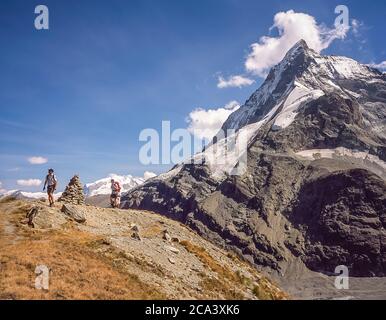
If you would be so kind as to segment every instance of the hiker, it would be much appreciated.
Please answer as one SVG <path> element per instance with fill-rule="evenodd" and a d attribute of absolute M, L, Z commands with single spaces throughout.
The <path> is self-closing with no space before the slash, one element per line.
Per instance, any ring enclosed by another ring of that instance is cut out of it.
<path fill-rule="evenodd" d="M 118 181 L 116 181 L 113 179 L 111 179 L 111 186 L 112 192 L 110 198 L 110 202 L 112 207 L 115 208 L 119 208 L 120 204 L 120 200 L 121 194 L 120 196 L 121 188 L 121 187 Z"/>
<path fill-rule="evenodd" d="M 57 184 L 57 180 L 53 169 L 49 169 L 48 171 L 48 175 L 46 177 L 43 189 L 43 192 L 46 188 L 47 185 L 47 190 L 48 198 L 50 206 L 51 208 L 54 204 L 54 193 L 56 190 Z"/>

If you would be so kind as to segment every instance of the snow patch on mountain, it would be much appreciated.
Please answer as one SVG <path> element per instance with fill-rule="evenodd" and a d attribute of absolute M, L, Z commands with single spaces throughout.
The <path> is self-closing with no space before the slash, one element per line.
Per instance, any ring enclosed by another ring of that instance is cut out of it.
<path fill-rule="evenodd" d="M 308 88 L 301 84 L 302 83 L 295 83 L 295 88 L 291 92 L 285 102 L 283 107 L 281 111 L 277 116 L 272 127 L 273 130 L 280 130 L 285 128 L 289 126 L 295 119 L 298 113 L 299 108 L 303 105 L 320 97 L 324 95 L 323 91 L 318 89 L 314 90 Z"/>
<path fill-rule="evenodd" d="M 330 159 L 343 160 L 349 163 L 354 164 L 360 167 L 362 166 L 375 174 L 386 179 L 386 163 L 381 159 L 377 156 L 361 151 L 349 149 L 343 147 L 339 147 L 334 149 L 312 149 L 300 151 L 295 154 L 304 159 L 312 161 L 320 159 Z"/>
<path fill-rule="evenodd" d="M 216 180 L 222 180 L 228 175 L 238 174 L 245 169 L 247 152 L 248 147 L 261 127 L 273 119 L 278 110 L 282 104 L 280 101 L 262 120 L 248 125 L 209 146 L 202 152 L 196 154 L 187 162 L 196 164 L 205 163 L 211 171 L 211 176 Z M 178 166 L 179 170 L 176 169 L 164 176 L 170 178 L 171 173 L 172 174 L 176 175 L 182 167 Z"/>

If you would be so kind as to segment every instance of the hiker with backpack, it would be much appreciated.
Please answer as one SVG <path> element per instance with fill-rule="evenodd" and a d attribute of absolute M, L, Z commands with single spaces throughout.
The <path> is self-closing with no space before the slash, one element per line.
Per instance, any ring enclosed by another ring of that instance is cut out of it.
<path fill-rule="evenodd" d="M 43 189 L 44 192 L 47 186 L 47 191 L 49 203 L 49 204 L 51 208 L 54 204 L 54 193 L 56 190 L 57 184 L 57 180 L 53 169 L 49 169 L 45 181 Z"/>
<path fill-rule="evenodd" d="M 115 208 L 119 208 L 120 204 L 120 200 L 121 194 L 120 195 L 121 189 L 121 187 L 118 181 L 116 181 L 113 179 L 111 179 L 111 186 L 112 192 L 110 198 L 110 202 L 112 207 Z"/>

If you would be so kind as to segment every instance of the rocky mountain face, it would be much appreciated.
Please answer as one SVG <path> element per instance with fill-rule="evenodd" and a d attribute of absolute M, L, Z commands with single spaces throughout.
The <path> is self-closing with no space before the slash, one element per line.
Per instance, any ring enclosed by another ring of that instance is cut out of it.
<path fill-rule="evenodd" d="M 208 153 L 212 147 L 223 148 L 224 140 L 216 141 L 198 156 L 207 159 L 202 165 L 186 162 L 132 190 L 122 197 L 124 208 L 137 208 L 155 211 L 186 224 L 208 239 L 222 246 L 233 250 L 257 266 L 267 268 L 284 277 L 291 275 L 302 266 L 307 270 L 327 275 L 332 274 L 338 265 L 348 266 L 351 277 L 386 277 L 386 76 L 378 71 L 346 57 L 322 56 L 310 49 L 304 41 L 300 41 L 287 54 L 283 61 L 272 69 L 263 85 L 224 123 L 223 130 L 234 129 L 237 136 L 247 131 L 249 135 L 246 156 L 246 169 L 240 175 L 230 175 L 226 167 L 216 165 Z M 239 165 L 238 159 L 234 159 L 232 166 Z"/>

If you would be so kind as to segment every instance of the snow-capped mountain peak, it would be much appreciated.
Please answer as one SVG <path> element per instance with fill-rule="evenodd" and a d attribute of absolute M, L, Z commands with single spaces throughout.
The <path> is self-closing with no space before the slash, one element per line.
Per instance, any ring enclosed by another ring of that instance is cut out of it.
<path fill-rule="evenodd" d="M 217 139 L 202 152 L 193 157 L 194 161 L 204 158 L 214 177 L 221 180 L 225 177 L 224 172 L 230 173 L 246 152 L 238 152 L 245 149 L 262 130 L 280 131 L 289 127 L 294 123 L 298 115 L 314 102 L 322 97 L 338 96 L 349 101 L 357 101 L 360 106 L 360 112 L 363 117 L 363 122 L 368 126 L 368 130 L 373 132 L 381 138 L 384 125 L 384 110 L 378 101 L 375 105 L 372 101 L 379 100 L 377 89 L 385 85 L 385 76 L 376 70 L 347 57 L 333 56 L 323 56 L 310 48 L 305 41 L 301 40 L 294 45 L 286 54 L 281 62 L 272 68 L 264 83 L 247 101 L 243 106 L 229 116 L 223 125 L 220 135 L 225 133 L 230 141 L 235 140 L 234 146 L 230 146 L 225 139 Z M 177 165 L 176 169 L 166 175 L 167 178 L 172 172 L 176 174 L 181 167 Z M 227 155 L 226 166 L 222 159 Z M 382 135 L 386 140 L 386 133 Z"/>
<path fill-rule="evenodd" d="M 318 98 L 324 93 L 335 91 L 341 96 L 349 98 L 358 98 L 357 94 L 350 89 L 350 80 L 361 81 L 384 81 L 384 75 L 378 71 L 360 63 L 350 58 L 338 56 L 322 56 L 310 48 L 304 40 L 300 40 L 287 53 L 281 62 L 272 68 L 262 86 L 247 100 L 245 104 L 228 117 L 222 128 L 225 131 L 229 129 L 233 129 L 238 130 L 247 125 L 260 121 L 275 108 L 281 104 L 285 104 L 287 99 L 293 100 L 292 94 L 306 102 Z M 285 111 L 278 107 L 277 113 L 273 114 L 270 120 L 278 116 L 278 112 Z M 301 97 L 299 93 L 301 89 L 307 99 Z M 296 109 L 292 105 L 291 112 L 296 113 Z M 304 104 L 299 102 L 298 106 L 299 108 Z M 296 118 L 294 114 L 291 118 Z M 285 122 L 290 124 L 290 121 Z"/>
<path fill-rule="evenodd" d="M 248 147 L 261 132 L 279 132 L 295 124 L 299 114 L 304 117 L 304 113 L 312 113 L 316 111 L 308 109 L 317 99 L 330 99 L 335 96 L 347 101 L 358 104 L 358 112 L 368 132 L 372 132 L 377 139 L 386 139 L 386 134 L 384 130 L 386 112 L 382 103 L 386 77 L 378 71 L 347 57 L 333 56 L 324 56 L 309 48 L 305 40 L 300 40 L 285 55 L 282 61 L 272 68 L 262 86 L 248 99 L 244 105 L 230 115 L 223 125 L 218 137 L 226 135 L 227 139 L 223 138 L 215 139 L 202 152 L 195 155 L 185 163 L 199 163 L 202 158 L 209 169 L 212 177 L 218 180 L 226 179 L 226 174 L 233 174 L 235 167 L 242 168 L 241 163 Z M 162 181 L 178 174 L 185 164 L 180 164 L 171 171 L 158 177 Z"/>

